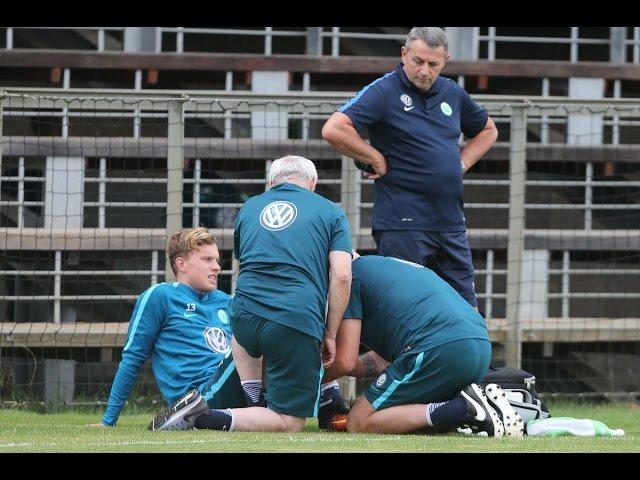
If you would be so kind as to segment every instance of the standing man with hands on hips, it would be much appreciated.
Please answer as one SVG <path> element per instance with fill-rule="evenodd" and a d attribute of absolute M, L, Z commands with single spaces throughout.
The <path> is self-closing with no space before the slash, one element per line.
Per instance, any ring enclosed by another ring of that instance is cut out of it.
<path fill-rule="evenodd" d="M 483 156 L 497 139 L 498 132 L 494 123 L 485 110 L 474 102 L 465 90 L 449 79 L 438 76 L 449 59 L 447 35 L 439 27 L 413 27 L 401 49 L 402 62 L 392 71 L 368 85 L 329 118 L 322 129 L 323 137 L 338 151 L 365 165 L 365 177 L 375 180 L 375 197 L 372 221 L 373 235 L 380 255 L 396 257 L 423 265 L 433 270 L 453 287 L 471 306 L 478 307 L 474 290 L 474 276 L 470 249 L 468 245 L 463 207 L 462 175 Z M 361 138 L 358 132 L 366 128 L 369 134 L 370 144 Z M 460 150 L 459 139 L 462 132 L 468 139 L 466 146 Z"/>

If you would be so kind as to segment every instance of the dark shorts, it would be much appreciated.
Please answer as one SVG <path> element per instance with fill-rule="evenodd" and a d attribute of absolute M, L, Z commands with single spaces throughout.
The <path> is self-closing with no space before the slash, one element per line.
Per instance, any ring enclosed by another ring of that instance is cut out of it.
<path fill-rule="evenodd" d="M 266 379 L 264 379 L 266 393 L 265 398 L 268 408 L 278 413 L 299 417 L 316 417 L 320 391 L 320 383 L 323 373 L 319 342 L 316 338 L 289 327 L 254 315 L 230 305 L 228 310 L 230 315 L 230 322 L 233 334 L 239 344 L 253 357 L 263 357 Z"/>
<path fill-rule="evenodd" d="M 205 384 L 201 385 L 198 389 L 208 403 L 210 408 L 242 408 L 247 406 L 246 398 L 244 394 L 231 352 L 229 352 L 216 371 Z"/>
<path fill-rule="evenodd" d="M 446 401 L 455 397 L 464 387 L 482 380 L 488 371 L 492 352 L 491 343 L 483 339 L 466 339 L 447 343 L 423 352 L 412 351 L 399 357 L 374 381 L 369 385 L 364 394 L 368 401 L 378 410 L 398 405 L 423 404 Z"/>
<path fill-rule="evenodd" d="M 374 230 L 373 234 L 379 255 L 396 257 L 422 265 L 432 270 L 456 290 L 473 307 L 478 306 L 475 294 L 474 274 L 471 253 L 465 231 L 457 232 L 441 232 L 410 230 Z"/>

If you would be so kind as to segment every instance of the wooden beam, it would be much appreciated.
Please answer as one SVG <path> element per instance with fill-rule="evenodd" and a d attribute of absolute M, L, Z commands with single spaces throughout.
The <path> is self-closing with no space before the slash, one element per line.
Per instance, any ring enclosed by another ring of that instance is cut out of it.
<path fill-rule="evenodd" d="M 92 228 L 70 229 L 22 228 L 11 227 L 0 229 L 0 250 L 37 250 L 42 251 L 59 250 L 63 251 L 120 250 L 133 250 L 137 251 L 164 250 L 166 246 L 166 236 L 164 228 L 106 228 L 102 229 Z M 640 250 L 640 230 L 561 230 L 527 229 L 525 233 L 525 247 L 530 249 L 569 250 Z M 471 249 L 505 249 L 507 244 L 507 229 L 479 229 L 469 228 L 467 232 Z M 357 239 L 360 250 L 374 250 L 376 247 L 369 228 L 352 229 L 352 233 Z M 233 229 L 210 229 L 221 246 L 233 246 Z"/>
<path fill-rule="evenodd" d="M 562 342 L 581 343 L 586 342 L 635 341 L 640 340 L 640 318 L 634 318 L 543 318 L 543 319 L 520 320 L 522 342 Z M 506 337 L 507 325 L 506 319 L 489 319 L 488 326 L 491 340 L 495 342 L 504 342 Z"/>
<path fill-rule="evenodd" d="M 122 137 L 67 137 L 6 136 L 1 138 L 0 146 L 4 155 L 17 156 L 67 156 L 137 158 L 167 158 L 167 142 L 165 137 L 146 137 L 142 138 Z M 255 159 L 273 159 L 292 152 L 296 152 L 310 159 L 339 159 L 340 155 L 323 140 L 317 139 L 303 140 L 299 139 L 263 140 L 236 138 L 232 139 L 212 138 L 186 138 L 184 147 L 186 158 Z M 589 162 L 640 163 L 640 145 L 619 145 L 581 146 L 561 144 L 552 144 L 546 145 L 530 143 L 527 146 L 527 160 L 545 162 L 569 162 L 584 163 Z M 503 141 L 495 144 L 483 158 L 483 160 L 509 160 L 509 145 Z"/>
<path fill-rule="evenodd" d="M 120 250 L 133 250 L 137 251 L 162 250 L 166 248 L 166 237 L 164 228 L 147 229 L 129 228 L 108 228 L 100 229 L 94 228 L 72 229 L 21 228 L 3 228 L 0 232 L 0 250 L 61 250 L 65 251 Z"/>
<path fill-rule="evenodd" d="M 0 51 L 0 67 L 50 67 L 100 69 L 117 69 L 130 70 L 145 69 L 194 71 L 198 70 L 219 71 L 240 71 L 271 70 L 318 73 L 369 74 L 382 74 L 392 70 L 400 62 L 400 57 L 343 57 L 292 55 L 263 55 L 220 53 L 147 53 L 101 52 L 66 50 L 11 49 Z M 640 80 L 640 64 L 614 64 L 607 62 L 580 62 L 532 60 L 454 61 L 447 64 L 444 74 L 454 76 L 462 75 L 467 76 L 557 78 L 581 77 L 628 80 Z"/>
<path fill-rule="evenodd" d="M 123 347 L 130 322 L 117 323 L 115 322 L 107 323 L 98 322 L 92 323 L 28 323 L 0 323 L 0 347 L 24 346 L 33 347 Z"/>
<path fill-rule="evenodd" d="M 530 249 L 561 250 L 591 250 L 595 251 L 608 250 L 640 250 L 640 230 L 567 230 L 525 229 L 525 248 Z M 468 228 L 467 234 L 470 247 L 474 249 L 506 249 L 507 245 L 508 233 L 507 229 Z M 358 237 L 359 250 L 376 250 L 370 227 L 352 230 L 353 235 Z"/>
<path fill-rule="evenodd" d="M 112 157 L 127 158 L 167 158 L 167 139 L 163 137 L 158 138 L 152 137 L 141 138 L 121 137 L 71 137 L 67 138 L 57 137 L 11 136 L 1 138 L 0 146 L 4 155 L 19 156 L 31 155 L 54 156 Z M 185 158 L 252 159 L 273 159 L 294 152 L 312 160 L 319 159 L 337 159 L 341 157 L 325 140 L 274 140 L 203 138 L 186 138 L 184 142 Z"/>
<path fill-rule="evenodd" d="M 37 347 L 69 347 L 80 348 L 89 347 L 123 347 L 130 322 L 56 323 L 39 322 L 35 323 L 28 322 L 22 323 L 5 322 L 0 324 L 0 347 L 14 347 L 18 346 Z M 580 343 L 587 342 L 640 341 L 640 318 L 621 318 L 617 319 L 603 318 L 544 318 L 521 321 L 523 342 L 563 342 Z M 488 322 L 491 341 L 504 343 L 507 325 L 505 319 L 492 319 Z"/>

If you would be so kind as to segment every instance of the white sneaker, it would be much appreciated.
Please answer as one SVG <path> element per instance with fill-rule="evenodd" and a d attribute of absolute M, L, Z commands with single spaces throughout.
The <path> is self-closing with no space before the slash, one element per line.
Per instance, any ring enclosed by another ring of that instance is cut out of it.
<path fill-rule="evenodd" d="M 524 433 L 524 424 L 523 420 L 516 410 L 511 405 L 506 397 L 505 393 L 499 385 L 494 383 L 486 385 L 485 389 L 486 395 L 491 405 L 494 406 L 500 417 L 504 426 L 505 436 L 518 437 L 522 437 Z"/>
<path fill-rule="evenodd" d="M 500 437 L 504 435 L 504 428 L 497 412 L 488 402 L 485 394 L 477 384 L 473 383 L 461 391 L 461 394 L 465 400 L 467 405 L 467 419 L 458 426 L 458 432 L 463 433 L 481 436 L 487 436 Z"/>

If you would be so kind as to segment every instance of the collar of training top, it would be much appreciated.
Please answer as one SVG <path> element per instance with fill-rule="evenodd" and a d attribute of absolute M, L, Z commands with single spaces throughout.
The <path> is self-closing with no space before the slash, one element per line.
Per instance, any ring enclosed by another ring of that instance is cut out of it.
<path fill-rule="evenodd" d="M 443 79 L 439 76 L 436 81 L 427 92 L 424 92 L 419 89 L 407 78 L 406 74 L 403 69 L 404 64 L 401 61 L 396 67 L 396 72 L 402 84 L 407 88 L 411 89 L 416 92 L 426 96 L 432 96 L 438 93 L 442 86 Z"/>
<path fill-rule="evenodd" d="M 181 291 L 185 293 L 192 298 L 201 301 L 205 301 L 209 298 L 209 294 L 212 292 L 206 291 L 208 292 L 203 292 L 196 290 L 192 288 L 188 285 L 182 282 L 178 282 L 177 288 Z"/>

